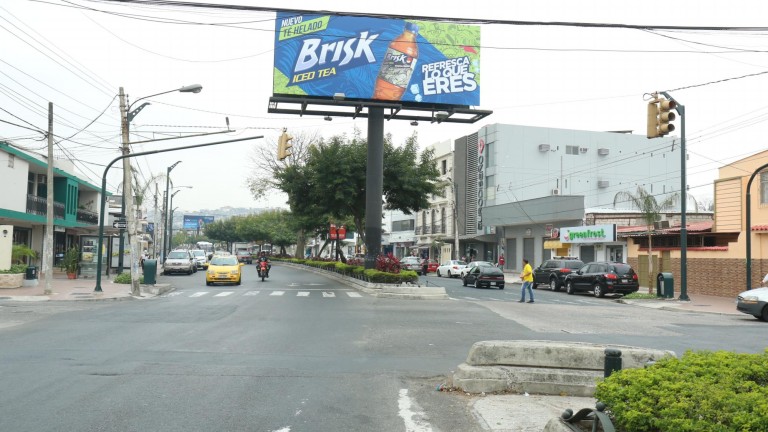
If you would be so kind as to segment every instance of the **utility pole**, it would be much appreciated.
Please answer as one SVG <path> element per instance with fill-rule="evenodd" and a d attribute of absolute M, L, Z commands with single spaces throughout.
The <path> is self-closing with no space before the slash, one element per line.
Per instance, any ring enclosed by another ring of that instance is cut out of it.
<path fill-rule="evenodd" d="M 153 237 L 152 239 L 153 243 L 152 258 L 157 260 L 157 251 L 158 229 L 158 214 L 157 216 L 158 210 L 158 198 L 159 190 L 158 185 L 156 180 L 155 183 L 154 205 L 153 218 Z"/>
<path fill-rule="evenodd" d="M 46 228 L 42 259 L 42 271 L 44 272 L 45 282 L 44 294 L 49 296 L 52 292 L 51 283 L 53 271 L 52 269 L 53 261 L 54 206 L 53 167 L 54 162 L 53 157 L 53 104 L 49 101 L 48 130 L 48 154 L 46 176 Z"/>
<path fill-rule="evenodd" d="M 131 292 L 133 296 L 140 296 L 140 291 L 138 269 L 138 262 L 135 258 L 138 252 L 137 241 L 135 234 L 136 230 L 136 220 L 133 205 L 133 200 L 131 182 L 131 168 L 129 158 L 125 157 L 123 160 L 123 170 L 124 174 L 123 181 L 123 199 L 128 228 L 128 239 L 130 246 L 130 256 Z M 119 90 L 121 121 L 122 143 L 122 152 L 124 156 L 130 154 L 130 148 L 128 116 L 123 86 Z"/>

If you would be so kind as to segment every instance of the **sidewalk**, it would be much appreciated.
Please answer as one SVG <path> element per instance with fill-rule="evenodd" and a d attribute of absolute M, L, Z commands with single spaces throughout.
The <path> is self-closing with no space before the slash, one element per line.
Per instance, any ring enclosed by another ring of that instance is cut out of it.
<path fill-rule="evenodd" d="M 108 277 L 103 276 L 101 280 L 101 292 L 95 292 L 96 278 L 88 278 L 68 279 L 65 273 L 54 270 L 50 285 L 51 289 L 51 294 L 45 294 L 46 284 L 43 274 L 37 281 L 24 280 L 25 285 L 36 282 L 36 286 L 25 286 L 18 288 L 0 288 L 0 301 L 60 301 L 105 300 L 127 300 L 151 298 L 170 290 L 170 284 L 141 285 L 141 296 L 131 296 L 131 284 L 117 284 L 112 281 L 113 275 Z"/>
<path fill-rule="evenodd" d="M 618 296 L 614 301 L 621 303 L 664 310 L 677 311 L 702 312 L 720 314 L 727 314 L 744 315 L 736 309 L 736 298 L 725 297 L 695 294 L 689 294 L 690 301 L 682 301 L 676 298 L 636 299 L 624 299 Z M 511 289 L 520 289 L 522 283 L 520 277 L 505 272 L 505 282 L 510 285 L 514 284 L 517 286 L 510 286 Z M 641 287 L 640 292 L 643 293 L 647 288 Z M 561 294 L 567 295 L 562 289 Z M 674 294 L 679 297 L 679 291 Z M 548 290 L 547 286 L 542 290 Z"/>

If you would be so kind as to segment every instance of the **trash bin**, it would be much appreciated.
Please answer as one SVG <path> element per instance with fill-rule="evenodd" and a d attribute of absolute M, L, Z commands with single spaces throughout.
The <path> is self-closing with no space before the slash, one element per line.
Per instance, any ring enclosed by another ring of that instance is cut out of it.
<path fill-rule="evenodd" d="M 157 259 L 144 259 L 143 264 L 144 284 L 151 285 L 156 284 L 157 264 Z"/>
<path fill-rule="evenodd" d="M 673 274 L 669 272 L 660 272 L 657 277 L 657 296 L 667 298 L 674 298 L 674 283 Z"/>
<path fill-rule="evenodd" d="M 25 279 L 28 280 L 33 280 L 38 279 L 38 275 L 37 268 L 36 266 L 28 266 L 26 270 Z"/>

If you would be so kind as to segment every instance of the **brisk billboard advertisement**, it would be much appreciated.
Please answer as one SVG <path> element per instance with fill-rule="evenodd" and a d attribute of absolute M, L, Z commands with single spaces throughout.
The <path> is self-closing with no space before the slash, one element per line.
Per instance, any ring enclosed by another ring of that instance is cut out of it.
<path fill-rule="evenodd" d="M 409 102 L 416 104 L 439 104 L 477 107 L 480 103 L 480 26 L 428 21 L 327 15 L 284 13 L 277 13 L 275 37 L 273 94 L 330 98 L 341 93 L 348 99 Z"/>
<path fill-rule="evenodd" d="M 206 225 L 214 222 L 214 217 L 212 216 L 183 215 L 183 229 L 188 230 L 195 230 L 199 229 L 202 230 Z"/>

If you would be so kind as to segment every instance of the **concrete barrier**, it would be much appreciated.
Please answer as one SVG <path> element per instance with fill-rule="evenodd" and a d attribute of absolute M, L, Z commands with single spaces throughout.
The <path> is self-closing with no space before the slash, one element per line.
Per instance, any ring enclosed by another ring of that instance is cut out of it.
<path fill-rule="evenodd" d="M 483 341 L 475 343 L 470 350 L 466 362 L 458 366 L 453 378 L 453 385 L 467 392 L 472 393 L 512 391 L 510 392 L 593 397 L 596 384 L 604 376 L 605 348 L 615 348 L 622 352 L 622 368 L 640 368 L 650 361 L 655 361 L 667 356 L 675 356 L 675 352 L 620 345 L 583 343 L 577 342 L 512 340 L 510 341 Z"/>

